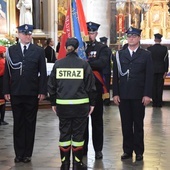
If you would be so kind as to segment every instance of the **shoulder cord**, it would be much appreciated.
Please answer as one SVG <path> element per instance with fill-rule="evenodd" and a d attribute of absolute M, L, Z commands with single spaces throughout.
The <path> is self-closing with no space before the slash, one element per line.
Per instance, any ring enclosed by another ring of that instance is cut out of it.
<path fill-rule="evenodd" d="M 167 58 L 169 53 L 168 52 L 168 48 L 165 56 L 164 59 L 164 61 L 166 61 L 166 57 Z"/>
<path fill-rule="evenodd" d="M 127 75 L 127 79 L 129 79 L 129 69 L 127 69 L 127 70 L 124 74 L 122 71 L 120 62 L 119 57 L 119 52 L 117 50 L 116 55 L 116 59 L 117 63 L 118 71 L 121 76 L 123 76 Z"/>
<path fill-rule="evenodd" d="M 11 76 L 10 67 L 13 69 L 20 69 L 20 75 L 22 75 L 22 62 L 14 63 L 13 63 L 9 54 L 9 50 L 7 50 L 6 53 L 6 58 L 9 72 L 10 77 Z"/>

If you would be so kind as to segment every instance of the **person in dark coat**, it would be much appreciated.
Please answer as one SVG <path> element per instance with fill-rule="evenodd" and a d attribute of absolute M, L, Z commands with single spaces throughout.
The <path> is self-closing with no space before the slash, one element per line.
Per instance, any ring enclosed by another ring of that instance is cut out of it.
<path fill-rule="evenodd" d="M 5 108 L 6 104 L 3 93 L 3 78 L 5 67 L 5 60 L 4 56 L 5 57 L 4 53 L 6 52 L 6 47 L 2 46 L 0 46 L 0 125 L 5 125 L 9 124 L 5 121 L 4 122 L 5 112 Z"/>
<path fill-rule="evenodd" d="M 59 122 L 60 135 L 59 144 L 61 159 L 62 164 L 60 170 L 70 170 L 70 153 L 72 149 L 73 157 L 73 170 L 87 170 L 87 166 L 82 163 L 83 153 L 84 138 L 84 134 L 87 124 L 87 117 L 93 112 L 95 104 L 96 93 L 95 80 L 92 70 L 90 66 L 86 61 L 81 59 L 78 55 L 77 51 L 79 46 L 79 41 L 75 38 L 68 38 L 66 42 L 66 47 L 67 53 L 66 57 L 56 62 L 50 75 L 48 83 L 48 89 L 50 96 L 53 111 L 56 113 L 59 118 L 60 124 Z"/>
<path fill-rule="evenodd" d="M 38 46 L 31 43 L 32 37 L 33 25 L 24 24 L 18 27 L 18 36 L 20 40 L 19 44 L 9 47 L 6 56 L 5 72 L 3 82 L 3 92 L 6 100 L 11 102 L 14 124 L 13 136 L 14 138 L 14 148 L 16 157 L 14 158 L 15 163 L 23 162 L 26 163 L 30 162 L 33 151 L 34 142 L 36 125 L 36 120 L 38 108 L 38 103 L 44 99 L 47 91 L 47 77 L 45 56 L 44 49 Z"/>
<path fill-rule="evenodd" d="M 110 92 L 111 76 L 111 67 L 112 53 L 111 49 L 107 46 L 108 48 L 107 64 L 105 68 L 103 70 L 104 81 L 108 92 L 109 94 L 109 98 L 105 99 L 104 100 L 104 104 L 105 106 L 109 106 L 110 104 Z M 106 37 L 100 37 L 100 42 L 106 45 L 107 45 L 107 43 L 108 38 Z"/>
<path fill-rule="evenodd" d="M 58 38 L 58 42 L 56 48 L 56 58 L 58 58 L 58 56 L 60 48 L 61 36 L 61 34 Z"/>
<path fill-rule="evenodd" d="M 87 26 L 90 40 L 87 44 L 86 54 L 88 62 L 90 65 L 92 69 L 95 76 L 95 82 L 97 93 L 97 99 L 94 111 L 91 115 L 92 125 L 92 135 L 93 145 L 95 152 L 95 158 L 98 159 L 102 159 L 103 157 L 102 151 L 103 147 L 103 100 L 102 95 L 104 91 L 103 91 L 104 86 L 106 88 L 103 83 L 104 83 L 103 78 L 103 68 L 105 68 L 108 62 L 107 55 L 108 57 L 108 51 L 107 49 L 108 47 L 100 42 L 96 41 L 97 32 L 100 25 L 100 24 L 92 22 L 87 22 Z M 87 155 L 88 147 L 88 125 L 87 128 L 85 135 L 84 155 Z M 108 96 L 105 97 L 109 97 L 109 94 Z"/>
<path fill-rule="evenodd" d="M 114 63 L 113 70 L 113 100 L 115 104 L 119 106 L 121 120 L 123 139 L 123 149 L 124 153 L 121 157 L 122 160 L 132 158 L 133 150 L 136 155 L 136 161 L 140 161 L 143 160 L 144 146 L 144 127 L 145 107 L 150 103 L 152 94 L 153 67 L 152 60 L 150 52 L 141 48 L 139 44 L 141 38 L 140 36 L 142 30 L 136 28 L 130 27 L 127 31 L 128 48 L 118 51 L 117 52 L 113 62 Z"/>
<path fill-rule="evenodd" d="M 168 50 L 166 46 L 162 45 L 161 46 L 162 35 L 158 33 L 156 34 L 154 34 L 155 40 L 154 38 L 155 43 L 154 45 L 147 48 L 150 52 L 151 51 L 153 63 L 154 73 L 153 85 L 152 100 L 153 101 L 152 106 L 155 107 L 162 107 L 162 101 L 163 103 L 162 97 L 163 93 L 164 81 L 168 72 L 169 64 Z"/>
<path fill-rule="evenodd" d="M 56 54 L 54 48 L 53 50 L 54 42 L 52 38 L 48 38 L 46 43 L 47 45 L 45 48 L 45 56 L 47 60 L 47 63 L 55 63 L 56 59 Z"/>

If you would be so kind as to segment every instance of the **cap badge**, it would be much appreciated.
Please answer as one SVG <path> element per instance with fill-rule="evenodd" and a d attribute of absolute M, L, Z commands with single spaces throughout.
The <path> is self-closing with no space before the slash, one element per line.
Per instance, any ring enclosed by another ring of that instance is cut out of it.
<path fill-rule="evenodd" d="M 26 24 L 25 27 L 26 31 L 28 28 L 28 26 Z"/>

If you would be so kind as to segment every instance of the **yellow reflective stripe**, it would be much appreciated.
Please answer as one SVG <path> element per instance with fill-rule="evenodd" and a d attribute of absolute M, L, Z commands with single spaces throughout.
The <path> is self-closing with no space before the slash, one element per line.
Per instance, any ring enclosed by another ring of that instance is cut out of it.
<path fill-rule="evenodd" d="M 59 142 L 59 146 L 66 147 L 66 146 L 70 146 L 71 145 L 71 141 L 67 141 L 63 142 Z"/>
<path fill-rule="evenodd" d="M 64 156 L 61 160 L 63 163 L 65 161 L 66 157 Z"/>
<path fill-rule="evenodd" d="M 82 99 L 67 99 L 69 100 L 65 99 L 56 99 L 56 103 L 59 104 L 66 105 L 69 104 L 67 105 L 71 104 L 69 105 L 74 104 L 78 104 L 89 103 L 89 98 L 86 98 Z"/>
<path fill-rule="evenodd" d="M 72 146 L 79 147 L 83 146 L 84 145 L 84 141 L 78 142 L 72 141 Z"/>
<path fill-rule="evenodd" d="M 79 158 L 75 156 L 75 158 L 76 162 L 80 162 L 80 159 Z"/>

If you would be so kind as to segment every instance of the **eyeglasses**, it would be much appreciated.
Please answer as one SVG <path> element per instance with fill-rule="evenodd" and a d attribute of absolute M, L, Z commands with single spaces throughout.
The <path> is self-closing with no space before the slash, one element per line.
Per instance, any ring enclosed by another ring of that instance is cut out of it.
<path fill-rule="evenodd" d="M 135 34 L 134 34 L 129 34 L 128 33 L 127 38 L 135 38 L 139 36 Z"/>

